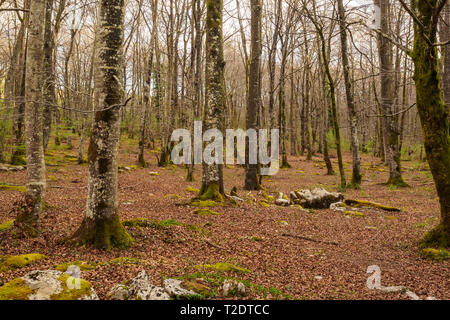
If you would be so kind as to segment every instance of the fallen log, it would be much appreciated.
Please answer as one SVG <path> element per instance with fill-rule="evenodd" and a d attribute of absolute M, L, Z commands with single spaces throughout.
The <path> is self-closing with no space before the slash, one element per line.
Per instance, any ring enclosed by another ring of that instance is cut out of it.
<path fill-rule="evenodd" d="M 353 200 L 349 199 L 344 201 L 345 204 L 352 207 L 356 208 L 365 207 L 371 207 L 384 210 L 384 211 L 395 212 L 400 212 L 401 210 L 397 208 L 383 205 L 381 204 L 376 203 L 363 200 Z"/>

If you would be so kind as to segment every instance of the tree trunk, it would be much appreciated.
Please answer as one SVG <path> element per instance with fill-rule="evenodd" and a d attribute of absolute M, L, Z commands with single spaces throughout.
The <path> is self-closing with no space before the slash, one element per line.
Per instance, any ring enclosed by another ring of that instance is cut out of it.
<path fill-rule="evenodd" d="M 44 29 L 46 0 L 36 0 L 31 2 L 30 9 L 30 19 L 29 23 L 27 59 L 26 76 L 26 88 L 25 97 L 26 101 L 25 120 L 26 147 L 27 167 L 27 180 L 25 198 L 26 205 L 24 210 L 19 214 L 16 220 L 17 225 L 29 236 L 37 236 L 39 231 L 37 230 L 39 217 L 43 208 L 46 183 L 43 141 L 43 113 L 42 90 L 42 74 L 44 39 Z"/>
<path fill-rule="evenodd" d="M 251 51 L 250 64 L 249 89 L 247 107 L 247 117 L 246 130 L 253 129 L 257 130 L 257 121 L 260 108 L 261 94 L 261 86 L 260 79 L 262 46 L 261 39 L 261 22 L 262 0 L 251 0 Z M 257 190 L 261 188 L 258 182 L 258 164 L 252 164 L 248 163 L 246 167 L 245 190 Z M 249 148 L 246 148 L 246 153 L 250 152 Z M 248 160 L 251 157 L 247 157 Z"/>
<path fill-rule="evenodd" d="M 442 47 L 442 88 L 444 96 L 444 102 L 446 106 L 447 110 L 450 110 L 450 45 L 445 45 L 447 46 Z M 450 3 L 448 0 L 447 3 L 443 10 L 442 18 L 440 21 L 440 42 L 450 41 Z"/>
<path fill-rule="evenodd" d="M 387 164 L 389 167 L 389 179 L 388 184 L 402 187 L 407 186 L 403 179 L 401 174 L 399 142 L 398 116 L 394 116 L 393 107 L 395 99 L 394 82 L 395 81 L 392 59 L 393 59 L 392 48 L 390 41 L 380 34 L 378 34 L 378 47 L 380 63 L 381 91 L 381 99 L 380 104 L 384 119 L 384 132 L 385 156 Z M 385 34 L 389 34 L 390 15 L 390 8 L 389 1 L 385 0 L 375 0 L 374 3 L 380 7 L 381 17 L 381 33 Z"/>
<path fill-rule="evenodd" d="M 120 108 L 123 103 L 123 90 L 120 82 L 122 67 L 123 26 L 125 5 L 124 0 L 102 0 L 100 6 L 98 36 L 98 64 L 95 78 L 96 88 L 96 106 L 97 110 L 92 129 L 92 134 L 89 147 L 89 177 L 87 207 L 85 217 L 80 227 L 71 238 L 77 244 L 91 244 L 98 248 L 108 250 L 114 247 L 128 247 L 133 241 L 124 228 L 120 221 L 118 211 L 118 184 L 117 177 L 118 173 L 117 156 L 119 144 L 120 118 Z"/>
<path fill-rule="evenodd" d="M 443 103 L 439 71 L 439 55 L 436 47 L 430 45 L 427 41 L 436 42 L 437 21 L 431 17 L 436 16 L 436 0 L 431 1 L 421 0 L 412 0 L 413 11 L 417 12 L 423 28 L 415 22 L 414 29 L 415 38 L 413 50 L 411 54 L 415 67 L 414 79 L 416 87 L 417 105 L 422 126 L 425 149 L 427 158 L 434 180 L 439 198 L 441 209 L 441 220 L 439 225 L 425 236 L 422 242 L 421 247 L 435 247 L 450 248 L 450 157 L 449 112 Z"/>
<path fill-rule="evenodd" d="M 338 10 L 340 27 L 341 47 L 341 52 L 346 92 L 347 105 L 349 116 L 351 139 L 352 162 L 353 166 L 352 182 L 352 186 L 356 188 L 360 186 L 362 178 L 361 169 L 361 163 L 359 139 L 358 126 L 358 121 L 356 108 L 354 100 L 353 89 L 352 82 L 350 78 L 350 68 L 348 54 L 346 15 L 343 0 L 338 0 Z"/>
<path fill-rule="evenodd" d="M 205 69 L 206 95 L 206 100 L 204 126 L 204 130 L 215 129 L 223 131 L 222 125 L 225 106 L 224 75 L 224 69 L 225 65 L 223 47 L 223 0 L 207 0 L 206 35 L 206 65 Z M 200 193 L 200 198 L 204 200 L 208 199 L 222 201 L 224 196 L 223 175 L 223 164 L 207 164 L 203 162 L 203 176 L 202 187 Z"/>
<path fill-rule="evenodd" d="M 53 0 L 47 0 L 46 6 L 45 17 L 44 40 L 44 62 L 43 66 L 44 78 L 44 86 L 43 90 L 44 102 L 43 142 L 44 152 L 46 151 L 50 138 L 52 119 L 52 112 L 55 107 L 56 102 L 53 66 L 53 50 L 52 27 Z"/>
<path fill-rule="evenodd" d="M 150 89 L 153 71 L 153 67 L 154 45 L 156 41 L 157 31 L 157 14 L 158 0 L 156 0 L 153 7 L 152 14 L 152 37 L 150 45 L 150 49 L 146 72 L 145 76 L 144 91 L 144 100 L 142 108 L 140 123 L 140 130 L 139 147 L 138 162 L 143 168 L 147 167 L 144 155 L 146 135 L 147 122 L 151 105 L 151 87 Z"/>

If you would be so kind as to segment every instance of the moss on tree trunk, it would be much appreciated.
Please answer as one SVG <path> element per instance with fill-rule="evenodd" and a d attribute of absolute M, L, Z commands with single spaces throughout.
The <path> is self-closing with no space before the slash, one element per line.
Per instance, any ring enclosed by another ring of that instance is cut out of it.
<path fill-rule="evenodd" d="M 71 241 L 80 244 L 90 244 L 96 247 L 107 250 L 113 247 L 124 247 L 131 244 L 132 240 L 120 222 L 118 211 L 118 170 L 117 157 L 119 145 L 120 129 L 120 109 L 123 103 L 123 89 L 120 82 L 122 69 L 123 22 L 125 5 L 124 0 L 102 0 L 100 8 L 98 43 L 97 43 L 99 55 L 95 82 L 96 86 L 95 101 L 97 110 L 92 128 L 92 133 L 89 148 L 89 174 L 88 195 L 86 211 L 86 215 L 82 224 L 72 237 Z"/>
<path fill-rule="evenodd" d="M 450 142 L 448 110 L 444 105 L 441 88 L 439 70 L 439 57 L 437 47 L 431 46 L 429 42 L 436 42 L 437 21 L 433 18 L 437 1 L 413 0 L 411 6 L 418 12 L 422 27 L 415 23 L 414 29 L 415 33 L 414 46 L 411 56 L 414 62 L 415 68 L 414 80 L 416 85 L 417 105 L 422 126 L 424 143 L 428 162 L 433 176 L 439 198 L 441 210 L 441 217 L 440 224 L 433 230 L 427 233 L 421 244 L 422 247 L 439 247 L 446 248 L 450 247 Z"/>
<path fill-rule="evenodd" d="M 94 219 L 87 217 L 85 218 L 80 227 L 73 236 L 73 242 L 77 245 L 92 245 L 97 248 L 101 249 L 108 250 L 114 247 L 119 248 L 125 248 L 130 246 L 133 242 L 133 240 L 120 222 L 119 215 L 116 214 L 108 218 L 98 218 Z"/>
<path fill-rule="evenodd" d="M 224 71 L 225 65 L 223 47 L 223 1 L 219 0 L 215 1 L 211 0 L 207 0 L 206 35 L 206 56 L 205 79 L 206 85 L 205 96 L 206 100 L 203 130 L 216 129 L 223 131 L 223 117 L 225 106 L 224 75 Z M 212 164 L 203 163 L 202 185 L 200 197 L 206 199 L 214 199 L 218 197 L 224 195 L 223 178 L 223 165 L 218 163 Z"/>

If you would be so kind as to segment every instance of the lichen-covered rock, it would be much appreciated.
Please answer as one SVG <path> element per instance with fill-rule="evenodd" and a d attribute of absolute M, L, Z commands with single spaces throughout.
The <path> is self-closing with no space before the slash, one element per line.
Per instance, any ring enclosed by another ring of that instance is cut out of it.
<path fill-rule="evenodd" d="M 280 192 L 278 196 L 278 198 L 275 202 L 276 205 L 281 206 L 287 206 L 291 205 L 291 201 L 286 198 L 283 193 Z"/>
<path fill-rule="evenodd" d="M 24 267 L 34 263 L 35 262 L 47 258 L 46 256 L 41 254 L 34 253 L 32 254 L 27 254 L 15 256 L 0 256 L 0 272 L 5 272 L 9 270 L 12 270 Z"/>
<path fill-rule="evenodd" d="M 163 288 L 155 286 L 151 284 L 145 271 L 143 269 L 137 277 L 131 280 L 126 284 L 118 284 L 112 287 L 108 293 L 107 298 L 111 300 L 168 300 L 170 299 L 169 295 L 165 292 Z"/>
<path fill-rule="evenodd" d="M 222 286 L 222 290 L 223 296 L 227 297 L 228 296 L 235 296 L 233 295 L 245 296 L 246 292 L 246 288 L 244 284 L 235 280 L 231 280 L 227 279 L 229 280 L 225 280 Z"/>
<path fill-rule="evenodd" d="M 317 188 L 313 190 L 306 190 L 294 191 L 296 198 L 291 195 L 291 200 L 296 204 L 298 204 L 305 208 L 310 209 L 326 209 L 330 208 L 330 205 L 334 203 L 341 202 L 345 197 L 340 193 L 331 193 L 326 190 L 322 188 Z"/>
<path fill-rule="evenodd" d="M 113 286 L 107 294 L 106 297 L 109 300 L 127 300 L 128 298 L 128 287 L 122 284 L 117 284 Z"/>
<path fill-rule="evenodd" d="M 205 280 L 200 278 L 200 279 L 185 280 L 181 282 L 181 287 L 187 290 L 193 291 L 197 294 L 202 298 L 205 297 L 209 297 L 213 295 L 213 291 Z"/>
<path fill-rule="evenodd" d="M 186 289 L 182 287 L 182 281 L 177 279 L 165 279 L 163 282 L 163 286 L 166 292 L 172 297 L 178 299 L 182 299 L 188 297 L 195 296 L 197 292 L 190 290 Z"/>
<path fill-rule="evenodd" d="M 81 279 L 72 277 L 59 271 L 53 270 L 49 270 L 41 271 L 37 270 L 31 272 L 20 278 L 17 278 L 0 287 L 0 300 L 98 300 L 98 296 L 88 281 Z"/>

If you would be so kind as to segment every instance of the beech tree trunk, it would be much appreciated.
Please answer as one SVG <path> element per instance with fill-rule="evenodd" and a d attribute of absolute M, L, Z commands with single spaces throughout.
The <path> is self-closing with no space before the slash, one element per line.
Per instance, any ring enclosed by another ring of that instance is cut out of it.
<path fill-rule="evenodd" d="M 204 130 L 217 129 L 222 131 L 223 117 L 225 106 L 224 75 L 224 69 L 225 65 L 223 47 L 223 0 L 207 0 L 206 35 L 206 62 L 205 71 L 206 93 L 206 100 L 204 120 Z M 203 163 L 202 187 L 200 193 L 200 199 L 223 200 L 224 191 L 223 180 L 223 164 L 210 164 Z"/>
<path fill-rule="evenodd" d="M 381 84 L 380 103 L 384 121 L 384 132 L 385 156 L 386 161 L 389 168 L 389 177 L 388 184 L 402 187 L 407 186 L 402 177 L 401 171 L 400 160 L 401 153 L 399 149 L 399 141 L 398 116 L 395 116 L 393 110 L 395 98 L 394 77 L 392 45 L 390 41 L 380 34 L 378 34 L 378 47 L 380 63 L 380 72 Z M 381 19 L 381 34 L 389 34 L 390 14 L 390 5 L 388 0 L 375 0 L 374 3 L 380 7 Z"/>
<path fill-rule="evenodd" d="M 118 211 L 118 183 L 117 179 L 118 171 L 117 157 L 119 145 L 120 127 L 120 108 L 123 104 L 123 89 L 121 83 L 123 34 L 124 12 L 125 4 L 124 0 L 102 0 L 100 6 L 97 50 L 98 54 L 95 81 L 96 92 L 95 101 L 97 110 L 92 128 L 92 134 L 89 147 L 89 176 L 87 205 L 85 217 L 80 227 L 71 238 L 77 244 L 91 244 L 98 248 L 107 250 L 113 247 L 128 247 L 133 241 L 120 222 Z"/>
<path fill-rule="evenodd" d="M 343 0 L 337 0 L 340 29 L 341 47 L 341 54 L 345 84 L 346 91 L 347 105 L 349 116 L 351 140 L 352 162 L 353 166 L 352 181 L 352 186 L 356 188 L 360 186 L 362 178 L 361 169 L 361 162 L 359 138 L 357 113 L 354 98 L 352 81 L 350 77 L 350 68 L 348 54 L 346 15 Z"/>
<path fill-rule="evenodd" d="M 450 45 L 445 45 L 447 46 L 442 47 L 442 88 L 444 96 L 444 102 L 446 106 L 447 110 L 450 110 Z M 450 1 L 447 0 L 447 3 L 443 10 L 442 17 L 440 21 L 440 42 L 450 41 Z"/>
<path fill-rule="evenodd" d="M 52 22 L 53 0 L 47 0 L 46 6 L 45 17 L 44 40 L 44 62 L 43 67 L 44 77 L 43 82 L 44 108 L 43 115 L 44 119 L 43 126 L 43 142 L 44 152 L 46 151 L 49 141 L 51 131 L 52 117 L 56 102 L 53 66 L 53 46 L 54 48 L 52 37 Z"/>
<path fill-rule="evenodd" d="M 449 111 L 444 105 L 441 88 L 441 82 L 439 74 L 439 57 L 437 47 L 429 44 L 437 42 L 437 22 L 435 16 L 440 17 L 437 6 L 438 0 L 411 0 L 412 9 L 416 14 L 422 26 L 415 22 L 414 29 L 415 38 L 413 51 L 410 53 L 415 65 L 414 79 L 416 86 L 417 106 L 423 130 L 423 136 L 427 159 L 433 176 L 439 198 L 441 210 L 441 217 L 440 224 L 433 230 L 427 233 L 421 244 L 422 247 L 435 247 L 450 248 L 450 156 Z"/>
<path fill-rule="evenodd" d="M 261 85 L 260 81 L 262 45 L 261 38 L 261 24 L 262 2 L 261 0 L 251 0 L 251 51 L 250 64 L 249 85 L 249 89 L 247 107 L 247 129 L 253 129 L 258 130 L 257 126 L 258 114 L 260 109 L 261 95 Z M 258 164 L 249 164 L 246 166 L 245 189 L 248 190 L 257 190 L 261 188 L 258 182 Z M 247 153 L 250 151 L 249 148 L 245 148 Z"/>
<path fill-rule="evenodd" d="M 46 182 L 43 141 L 43 117 L 42 84 L 44 37 L 44 29 L 46 0 L 36 0 L 31 2 L 30 9 L 30 15 L 28 36 L 28 40 L 25 94 L 26 105 L 25 114 L 26 153 L 27 163 L 27 178 L 25 198 L 25 207 L 16 219 L 16 223 L 24 232 L 30 236 L 37 236 L 39 232 L 37 228 L 40 214 L 43 208 Z"/>

